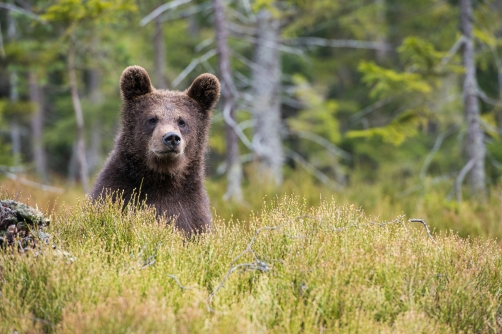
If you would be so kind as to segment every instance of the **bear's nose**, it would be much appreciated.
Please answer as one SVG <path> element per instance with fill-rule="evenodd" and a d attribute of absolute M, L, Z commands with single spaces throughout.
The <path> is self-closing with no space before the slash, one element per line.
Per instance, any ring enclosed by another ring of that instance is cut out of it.
<path fill-rule="evenodd" d="M 171 149 L 181 144 L 181 138 L 177 133 L 173 132 L 170 132 L 166 134 L 162 137 L 162 139 L 163 143 Z"/>

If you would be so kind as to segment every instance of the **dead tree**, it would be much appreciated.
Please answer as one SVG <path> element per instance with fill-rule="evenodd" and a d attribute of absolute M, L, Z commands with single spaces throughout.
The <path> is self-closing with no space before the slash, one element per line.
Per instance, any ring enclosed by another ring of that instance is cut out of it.
<path fill-rule="evenodd" d="M 485 173 L 484 165 L 485 161 L 486 151 L 483 132 L 480 123 L 480 111 L 478 101 L 476 73 L 474 44 L 473 39 L 473 12 L 471 0 L 460 0 L 460 30 L 464 40 L 463 45 L 463 61 L 465 69 L 465 75 L 463 91 L 465 118 L 467 125 L 466 149 L 469 161 L 473 161 L 470 173 L 470 182 L 471 194 L 482 200 L 486 198 Z"/>
<path fill-rule="evenodd" d="M 257 33 L 254 59 L 255 65 L 252 72 L 252 87 L 254 99 L 253 104 L 253 112 L 255 123 L 253 139 L 253 147 L 260 174 L 270 176 L 278 185 L 283 181 L 282 169 L 284 158 L 284 154 L 281 141 L 281 90 L 280 86 L 281 80 L 281 54 L 278 47 L 279 43 L 280 25 L 279 19 L 274 17 L 269 10 L 261 9 L 256 16 L 256 29 Z"/>
<path fill-rule="evenodd" d="M 21 127 L 19 123 L 19 119 L 18 115 L 12 115 L 10 122 L 10 128 L 11 142 L 13 158 L 13 162 L 15 166 L 19 165 L 21 162 Z M 14 104 L 19 102 L 18 79 L 18 75 L 16 70 L 10 70 L 9 80 L 10 88 L 9 97 L 10 101 Z M 16 23 L 14 18 L 9 11 L 8 20 L 8 29 L 7 36 L 9 41 L 14 41 L 16 37 Z"/>
<path fill-rule="evenodd" d="M 32 70 L 29 74 L 29 91 L 30 101 L 34 107 L 34 111 L 31 120 L 31 133 L 33 157 L 35 165 L 35 170 L 38 177 L 43 181 L 47 181 L 47 173 L 46 156 L 42 141 L 44 121 L 43 102 L 42 97 L 43 95 L 41 91 L 42 89 L 38 83 L 38 79 L 36 73 Z"/>
<path fill-rule="evenodd" d="M 223 0 L 213 0 L 213 5 L 215 22 L 217 50 L 219 57 L 219 64 L 222 86 L 222 93 L 224 101 L 224 106 L 223 111 L 225 120 L 226 138 L 227 151 L 226 154 L 227 190 L 224 198 L 242 201 L 241 183 L 242 175 L 242 167 L 239 158 L 238 136 L 235 127 L 235 98 L 236 92 L 231 73 L 229 49 L 227 39 L 228 33 L 225 25 L 226 21 L 225 14 L 225 10 Z"/>
<path fill-rule="evenodd" d="M 75 62 L 75 41 L 71 39 L 68 52 L 68 69 L 70 84 L 71 95 L 76 118 L 77 130 L 77 153 L 80 171 L 80 179 L 85 193 L 88 193 L 89 189 L 88 176 L 88 172 L 86 155 L 84 131 L 84 122 L 83 113 L 78 92 Z"/>
<path fill-rule="evenodd" d="M 92 132 L 87 156 L 88 172 L 89 174 L 95 172 L 97 168 L 99 168 L 103 158 L 103 153 L 101 148 L 103 137 L 103 127 L 99 118 L 93 117 L 92 124 Z M 88 98 L 93 105 L 99 105 L 102 101 L 102 95 L 100 92 L 100 82 L 101 80 L 99 71 L 95 68 L 90 68 L 88 74 L 87 86 L 88 90 Z M 97 45 L 96 41 L 93 45 Z"/>

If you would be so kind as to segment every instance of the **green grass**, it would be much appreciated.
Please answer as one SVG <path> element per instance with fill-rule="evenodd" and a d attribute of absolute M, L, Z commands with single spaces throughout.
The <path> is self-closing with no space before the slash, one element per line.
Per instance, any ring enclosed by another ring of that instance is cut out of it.
<path fill-rule="evenodd" d="M 243 333 L 388 332 L 407 333 L 460 332 L 499 333 L 502 329 L 502 255 L 500 246 L 491 238 L 463 238 L 448 232 L 435 233 L 432 241 L 421 224 L 409 223 L 402 217 L 389 224 L 369 218 L 355 206 L 324 200 L 311 207 L 309 201 L 290 196 L 279 200 L 268 199 L 260 212 L 249 215 L 245 222 L 215 220 L 213 232 L 188 241 L 163 222 L 157 222 L 151 209 L 121 212 L 120 206 L 108 203 L 100 208 L 85 202 L 71 208 L 62 208 L 54 215 L 50 231 L 58 250 L 43 249 L 42 254 L 20 255 L 7 252 L 0 253 L 0 332 L 123 333 Z M 59 250 L 70 252 L 71 256 L 62 254 Z M 181 289 L 175 278 L 186 288 Z"/>

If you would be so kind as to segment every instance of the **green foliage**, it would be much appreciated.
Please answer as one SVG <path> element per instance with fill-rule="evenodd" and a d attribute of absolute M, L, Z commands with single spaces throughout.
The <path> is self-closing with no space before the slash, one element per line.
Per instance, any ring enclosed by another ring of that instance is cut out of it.
<path fill-rule="evenodd" d="M 363 75 L 362 81 L 371 87 L 370 93 L 373 98 L 388 99 L 401 103 L 401 111 L 386 125 L 363 130 L 354 130 L 347 133 L 347 138 L 367 138 L 378 136 L 382 138 L 384 142 L 396 145 L 400 145 L 408 138 L 415 136 L 420 128 L 426 128 L 429 122 L 442 119 L 435 115 L 434 104 L 437 97 L 437 92 L 441 87 L 440 78 L 445 75 L 458 72 L 459 67 L 448 65 L 440 65 L 441 60 L 445 57 L 444 53 L 436 51 L 432 44 L 420 38 L 408 37 L 398 49 L 400 58 L 406 69 L 401 71 L 381 67 L 372 62 L 361 62 L 359 69 Z"/>
<path fill-rule="evenodd" d="M 386 69 L 379 66 L 372 62 L 362 62 L 358 69 L 364 74 L 362 81 L 372 86 L 371 92 L 371 96 L 375 98 L 385 98 L 408 93 L 413 94 L 429 94 L 432 90 L 431 85 L 422 78 L 421 74 L 405 72 L 400 73 L 390 69 Z"/>
<path fill-rule="evenodd" d="M 384 143 L 388 143 L 397 146 L 401 145 L 405 140 L 417 134 L 420 126 L 424 126 L 428 123 L 427 111 L 415 109 L 404 112 L 391 121 L 389 125 L 373 128 L 366 130 L 354 130 L 347 133 L 347 138 L 369 138 L 377 136 L 382 138 Z"/>
<path fill-rule="evenodd" d="M 6 99 L 0 99 L 0 115 L 4 115 L 4 117 L 9 118 L 15 117 L 19 119 L 28 119 L 34 111 L 36 107 L 32 103 L 24 101 L 18 101 L 14 102 Z"/>
<path fill-rule="evenodd" d="M 289 127 L 294 131 L 308 131 L 313 132 L 321 136 L 334 143 L 338 143 L 341 139 L 341 135 L 339 131 L 339 123 L 337 119 L 336 114 L 339 109 L 336 101 L 332 100 L 326 100 L 323 96 L 319 95 L 318 91 L 308 83 L 306 79 L 296 74 L 292 79 L 296 86 L 296 95 L 305 107 L 298 113 L 297 117 L 288 120 Z"/>
<path fill-rule="evenodd" d="M 70 30 L 82 21 L 95 21 L 99 20 L 105 23 L 110 23 L 118 18 L 116 14 L 122 12 L 132 12 L 137 9 L 135 3 L 131 0 L 110 1 L 104 0 L 58 0 L 50 6 L 49 6 L 41 18 L 50 22 L 59 23 L 69 27 Z"/>

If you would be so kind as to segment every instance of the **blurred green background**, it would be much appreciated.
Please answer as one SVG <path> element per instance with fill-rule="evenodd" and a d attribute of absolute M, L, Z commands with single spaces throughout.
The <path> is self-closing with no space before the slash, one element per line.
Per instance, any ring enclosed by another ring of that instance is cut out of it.
<path fill-rule="evenodd" d="M 226 161 L 228 140 L 223 113 L 224 95 L 214 111 L 206 181 L 215 216 L 233 222 L 245 222 L 251 212 L 261 209 L 264 199 L 291 194 L 304 198 L 309 207 L 326 198 L 361 207 L 371 215 L 390 220 L 401 214 L 425 219 L 435 228 L 456 230 L 462 235 L 502 236 L 502 188 L 500 182 L 502 166 L 502 63 L 500 58 L 502 29 L 502 1 L 472 1 L 476 100 L 479 105 L 478 123 L 485 151 L 483 190 L 472 186 L 474 173 L 463 173 L 470 160 L 468 128 L 464 109 L 465 38 L 458 1 L 424 0 L 328 0 L 237 0 L 223 2 L 231 73 L 235 90 L 235 119 L 240 131 L 238 143 L 242 176 L 239 181 L 243 197 L 228 197 Z M 201 73 L 212 72 L 221 78 L 213 2 L 199 0 L 153 1 L 57 0 L 17 0 L 0 2 L 0 185 L 5 193 L 52 213 L 64 203 L 72 205 L 79 201 L 106 159 L 118 129 L 121 103 L 118 83 L 122 71 L 129 65 L 140 65 L 149 71 L 154 87 L 183 90 Z M 83 186 L 77 149 L 76 101 L 71 91 L 76 92 L 83 114 L 82 130 L 89 183 Z M 265 123 L 268 135 L 279 138 L 280 144 L 270 156 L 280 156 L 279 167 L 271 165 L 266 154 L 255 145 Z M 268 96 L 256 88 L 269 79 L 272 89 Z M 269 98 L 268 104 L 260 112 L 257 101 Z M 273 125 L 265 118 L 275 113 L 279 115 Z"/>

